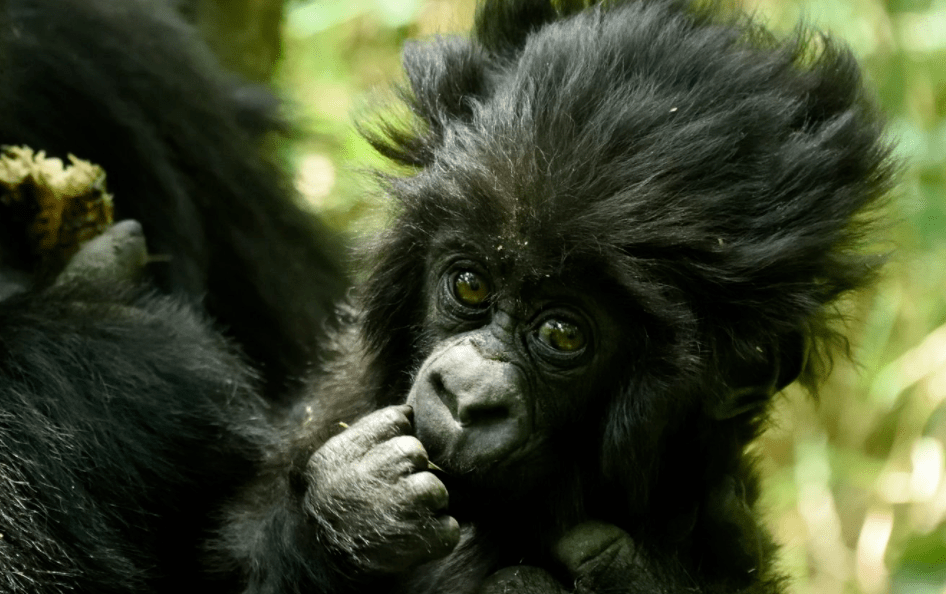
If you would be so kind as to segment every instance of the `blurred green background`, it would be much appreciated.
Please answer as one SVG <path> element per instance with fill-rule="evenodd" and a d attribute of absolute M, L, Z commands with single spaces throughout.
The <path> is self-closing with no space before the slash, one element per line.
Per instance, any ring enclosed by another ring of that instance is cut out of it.
<path fill-rule="evenodd" d="M 768 521 L 783 544 L 783 568 L 793 577 L 791 592 L 800 594 L 859 593 L 946 594 L 946 481 L 944 477 L 946 428 L 946 138 L 946 0 L 814 0 L 810 1 L 750 0 L 746 6 L 777 31 L 788 32 L 800 18 L 849 42 L 864 64 L 869 81 L 889 115 L 891 131 L 908 166 L 890 207 L 892 259 L 877 289 L 846 304 L 856 364 L 839 361 L 818 402 L 791 390 L 780 401 L 771 429 L 758 445 L 766 481 L 764 505 Z M 377 224 L 371 186 L 362 170 L 379 161 L 352 130 L 351 119 L 399 76 L 399 47 L 412 38 L 467 30 L 474 10 L 471 0 L 360 0 L 307 2 L 290 0 L 282 16 L 282 56 L 272 77 L 305 133 L 286 151 L 297 172 L 297 187 L 309 202 L 340 229 L 359 235 Z"/>

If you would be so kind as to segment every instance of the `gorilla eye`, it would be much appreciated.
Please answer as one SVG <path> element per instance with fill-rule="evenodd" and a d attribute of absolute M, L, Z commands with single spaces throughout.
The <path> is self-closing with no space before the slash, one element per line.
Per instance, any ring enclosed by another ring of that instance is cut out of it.
<path fill-rule="evenodd" d="M 537 337 L 540 342 L 556 351 L 564 353 L 576 353 L 582 350 L 586 345 L 587 341 L 584 333 L 579 326 L 565 320 L 550 318 L 543 322 L 537 331 Z"/>
<path fill-rule="evenodd" d="M 486 303 L 490 293 L 490 288 L 489 284 L 485 278 L 473 271 L 469 270 L 464 270 L 457 273 L 453 279 L 453 293 L 457 300 L 462 304 L 469 307 L 480 307 Z"/>

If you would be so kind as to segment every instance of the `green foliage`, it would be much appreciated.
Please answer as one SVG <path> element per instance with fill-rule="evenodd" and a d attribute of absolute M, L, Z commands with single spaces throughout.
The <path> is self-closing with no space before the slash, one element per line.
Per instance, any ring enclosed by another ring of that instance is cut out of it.
<path fill-rule="evenodd" d="M 771 515 L 784 543 L 796 548 L 785 559 L 798 593 L 849 592 L 943 593 L 946 589 L 946 481 L 944 477 L 946 429 L 946 154 L 946 4 L 943 0 L 778 2 L 760 0 L 759 10 L 785 31 L 801 15 L 811 24 L 849 41 L 866 68 L 869 84 L 876 88 L 881 106 L 886 111 L 906 169 L 889 208 L 890 227 L 885 234 L 893 253 L 885 275 L 876 291 L 850 304 L 850 333 L 854 341 L 856 365 L 839 363 L 817 406 L 792 393 L 777 413 L 775 427 L 761 444 L 775 484 L 796 496 L 793 501 L 772 500 Z M 815 456 L 827 465 L 827 481 L 813 483 L 800 471 Z M 799 445 L 814 441 L 824 446 L 814 453 Z"/>

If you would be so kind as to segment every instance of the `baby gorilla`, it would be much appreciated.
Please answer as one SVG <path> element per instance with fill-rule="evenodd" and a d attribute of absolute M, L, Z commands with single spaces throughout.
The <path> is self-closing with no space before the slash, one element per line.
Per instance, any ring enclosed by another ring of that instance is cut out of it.
<path fill-rule="evenodd" d="M 403 57 L 410 88 L 401 91 L 413 120 L 366 129 L 374 145 L 403 169 L 386 180 L 396 207 L 390 228 L 369 248 L 369 275 L 335 337 L 337 354 L 313 383 L 297 438 L 234 516 L 230 546 L 243 561 L 253 591 L 410 592 L 738 592 L 771 594 L 782 590 L 771 541 L 755 510 L 759 481 L 747 448 L 763 428 L 773 395 L 798 378 L 810 386 L 824 373 L 825 346 L 838 337 L 830 322 L 837 297 L 868 283 L 880 260 L 859 250 L 867 212 L 887 191 L 893 169 L 882 123 L 865 92 L 854 59 L 837 41 L 805 32 L 779 41 L 745 15 L 725 15 L 718 6 L 667 0 L 621 0 L 587 6 L 580 1 L 492 0 L 481 5 L 471 38 L 444 38 L 408 46 Z M 337 436 L 338 422 L 353 423 Z"/>

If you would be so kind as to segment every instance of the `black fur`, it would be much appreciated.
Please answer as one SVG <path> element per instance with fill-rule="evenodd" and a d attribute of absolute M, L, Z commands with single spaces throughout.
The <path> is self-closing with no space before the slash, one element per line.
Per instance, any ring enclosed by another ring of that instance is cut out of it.
<path fill-rule="evenodd" d="M 861 252 L 871 213 L 888 190 L 895 167 L 882 125 L 850 52 L 836 40 L 801 28 L 785 39 L 776 38 L 746 16 L 672 0 L 616 1 L 584 7 L 582 1 L 490 0 L 481 5 L 472 36 L 436 39 L 408 46 L 403 57 L 410 86 L 401 90 L 410 118 L 365 128 L 374 145 L 403 169 L 385 180 L 396 205 L 391 226 L 367 253 L 371 266 L 350 325 L 339 334 L 340 358 L 317 386 L 302 437 L 284 459 L 290 473 L 285 497 L 268 489 L 283 517 L 311 517 L 312 526 L 251 520 L 240 529 L 292 535 L 283 549 L 247 550 L 245 537 L 228 541 L 245 557 L 253 591 L 332 591 L 474 592 L 496 570 L 521 564 L 540 568 L 503 573 L 498 590 L 549 592 L 551 575 L 576 592 L 781 592 L 773 546 L 754 509 L 759 481 L 746 447 L 760 434 L 774 393 L 799 377 L 811 387 L 825 374 L 829 345 L 840 337 L 831 323 L 837 298 L 870 282 L 883 258 Z M 427 356 L 446 343 L 434 304 L 439 287 L 434 251 L 446 239 L 490 271 L 498 302 L 529 301 L 527 292 L 551 282 L 584 295 L 615 322 L 607 346 L 612 354 L 593 375 L 562 392 L 556 406 L 575 412 L 541 431 L 543 455 L 468 479 L 440 473 L 464 534 L 455 552 L 429 564 L 456 538 L 435 504 L 437 485 L 426 484 L 413 501 L 404 495 L 405 481 L 427 473 L 410 454 L 408 412 L 396 407 L 372 415 L 318 449 L 332 423 L 404 401 Z M 584 564 L 577 550 L 588 535 L 613 557 Z M 415 472 L 393 479 L 374 463 L 382 455 Z M 299 556 L 295 543 L 306 533 L 326 548 L 316 556 Z M 354 465 L 335 452 L 363 448 L 367 435 L 376 440 L 362 462 Z M 419 565 L 392 567 L 383 561 L 395 553 Z"/>
<path fill-rule="evenodd" d="M 167 300 L 121 292 L 110 286 L 98 289 L 58 287 L 39 294 L 23 293 L 0 303 L 0 403 L 0 592 L 21 593 L 170 591 L 191 586 L 204 556 L 200 544 L 214 524 L 213 510 L 257 470 L 252 461 L 264 442 L 252 426 L 261 421 L 251 379 L 217 334 L 208 331 L 206 322 Z"/>
<path fill-rule="evenodd" d="M 148 266 L 149 278 L 166 296 L 129 289 L 123 279 L 75 280 L 50 287 L 31 284 L 37 255 L 25 253 L 25 231 L 0 207 L 0 475 L 0 593 L 15 593 L 235 591 L 240 583 L 215 569 L 203 544 L 219 526 L 221 505 L 259 473 L 259 462 L 272 436 L 264 416 L 277 416 L 290 386 L 308 371 L 327 317 L 347 284 L 339 271 L 337 250 L 320 223 L 298 204 L 277 167 L 263 156 L 258 131 L 276 124 L 259 91 L 221 73 L 191 32 L 163 3 L 146 0 L 7 0 L 0 3 L 0 145 L 25 145 L 63 159 L 70 153 L 105 167 L 118 218 L 140 220 L 152 254 L 161 258 Z M 235 338 L 243 354 L 228 344 Z"/>
<path fill-rule="evenodd" d="M 191 29 L 161 3 L 150 0 L 8 0 L 0 59 L 0 145 L 25 145 L 63 159 L 70 153 L 104 167 L 109 189 L 116 197 L 116 219 L 137 219 L 142 223 L 150 252 L 163 258 L 149 267 L 156 284 L 165 292 L 182 293 L 204 305 L 259 365 L 274 397 L 285 395 L 285 380 L 302 375 L 312 359 L 324 320 L 346 287 L 338 265 L 341 255 L 318 220 L 294 201 L 288 181 L 262 154 L 257 133 L 265 121 L 273 129 L 276 114 L 264 111 L 261 91 L 220 72 Z"/>

